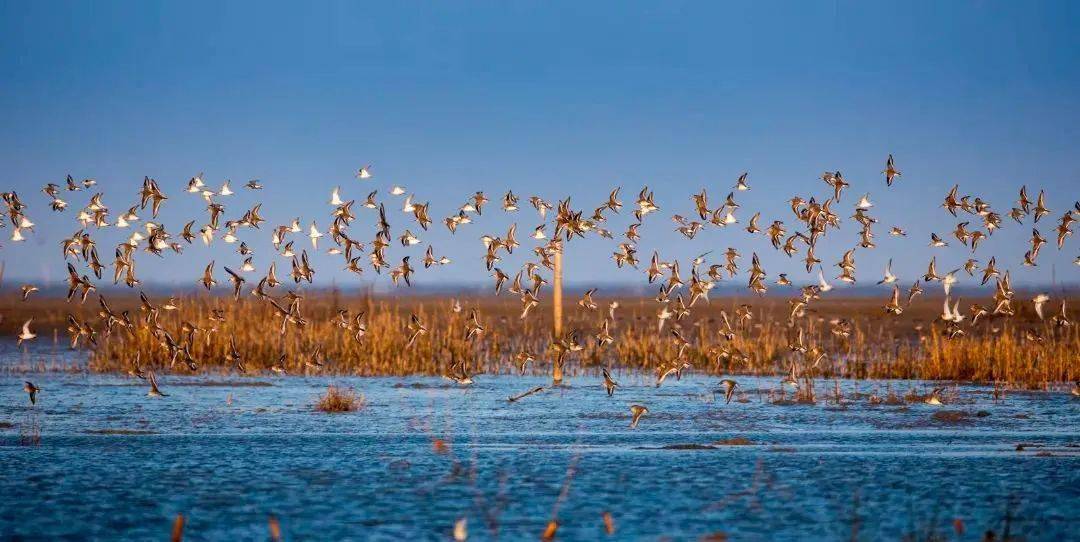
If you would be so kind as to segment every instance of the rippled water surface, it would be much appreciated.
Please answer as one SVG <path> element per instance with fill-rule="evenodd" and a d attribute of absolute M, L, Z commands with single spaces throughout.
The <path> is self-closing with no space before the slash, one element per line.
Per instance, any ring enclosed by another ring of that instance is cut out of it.
<path fill-rule="evenodd" d="M 278 516 L 285 539 L 449 540 L 454 522 L 467 517 L 469 539 L 536 539 L 554 516 L 559 521 L 558 539 L 695 539 L 724 534 L 730 539 L 872 540 L 979 539 L 986 530 L 1023 536 L 1026 540 L 1065 540 L 1074 537 L 1080 516 L 1080 402 L 1065 392 L 1011 393 L 997 401 L 988 388 L 963 386 L 949 391 L 949 405 L 915 403 L 871 406 L 865 394 L 886 395 L 885 383 L 841 381 L 842 403 L 831 399 L 834 383 L 819 382 L 817 405 L 776 403 L 777 379 L 738 378 L 744 392 L 726 405 L 713 377 L 691 374 L 656 389 L 650 377 L 621 373 L 622 388 L 609 399 L 595 377 L 582 377 L 511 404 L 506 397 L 550 382 L 536 377 L 481 376 L 467 389 L 438 378 L 160 377 L 164 398 L 147 398 L 145 383 L 132 377 L 53 372 L 25 373 L 6 370 L 0 382 L 0 539 L 165 539 L 178 512 L 186 516 L 188 540 L 266 539 L 268 515 Z M 367 401 L 359 413 L 319 413 L 312 406 L 330 382 L 357 389 Z M 930 391 L 930 383 L 892 382 L 895 392 Z M 44 389 L 33 407 L 21 386 L 26 378 Z M 631 403 L 650 409 L 636 429 L 629 428 Z M 615 534 L 607 537 L 601 517 L 607 511 L 614 520 Z M 15 362 L 10 346 L 5 346 L 8 366 Z"/>

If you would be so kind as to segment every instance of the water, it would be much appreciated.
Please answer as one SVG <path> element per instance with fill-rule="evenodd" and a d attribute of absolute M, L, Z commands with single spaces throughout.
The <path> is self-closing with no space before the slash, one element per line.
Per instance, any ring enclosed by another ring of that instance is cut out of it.
<path fill-rule="evenodd" d="M 161 377 L 165 398 L 147 398 L 144 382 L 129 377 L 56 372 L 24 374 L 8 371 L 0 374 L 0 539 L 165 539 L 176 514 L 185 514 L 189 540 L 266 539 L 268 515 L 278 516 L 285 539 L 447 540 L 456 519 L 468 518 L 469 539 L 537 539 L 552 516 L 558 516 L 560 541 L 605 538 L 601 514 L 611 512 L 617 532 L 608 539 L 691 540 L 722 532 L 733 540 L 889 540 L 930 538 L 978 540 L 987 529 L 1021 535 L 1028 540 L 1070 539 L 1080 521 L 1080 404 L 1067 393 L 1012 393 L 998 403 L 987 388 L 962 386 L 952 405 L 870 406 L 853 391 L 885 393 L 882 382 L 841 383 L 849 404 L 840 407 L 820 399 L 817 405 L 772 405 L 765 396 L 778 380 L 741 377 L 742 401 L 725 404 L 713 377 L 693 374 L 655 389 L 649 376 L 621 374 L 622 389 L 609 399 L 595 377 L 574 378 L 565 386 L 508 404 L 506 397 L 549 382 L 542 378 L 480 377 L 467 389 L 438 378 Z M 313 404 L 329 383 L 354 387 L 367 398 L 364 410 L 332 415 L 313 410 Z M 629 429 L 629 405 L 639 403 L 650 408 L 637 429 Z M 21 388 L 25 378 L 44 388 L 33 408 Z M 929 389 L 927 383 L 893 382 L 894 390 Z M 23 445 L 35 425 L 41 429 L 39 445 Z M 747 445 L 713 444 L 731 438 L 747 439 Z M 4 349 L 8 365 L 16 360 L 9 344 Z M 964 535 L 956 535 L 956 519 L 963 523 Z M 1021 442 L 1041 445 L 1017 450 Z"/>

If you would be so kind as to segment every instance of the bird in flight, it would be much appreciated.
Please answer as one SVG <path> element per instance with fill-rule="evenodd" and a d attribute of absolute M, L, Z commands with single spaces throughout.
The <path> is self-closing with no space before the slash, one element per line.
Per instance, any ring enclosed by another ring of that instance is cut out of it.
<path fill-rule="evenodd" d="M 22 345 L 22 343 L 34 339 L 37 335 L 30 330 L 30 326 L 33 321 L 33 316 L 22 325 L 21 330 L 17 338 L 17 345 Z"/>
<path fill-rule="evenodd" d="M 165 397 L 168 395 L 162 392 L 161 392 L 158 386 L 155 373 L 152 371 L 147 372 L 147 377 L 150 387 L 150 389 L 147 394 L 150 397 Z"/>
<path fill-rule="evenodd" d="M 735 380 L 731 379 L 724 379 L 720 381 L 721 388 L 724 392 L 725 396 L 725 403 L 728 404 L 730 403 L 733 397 L 738 384 Z"/>
<path fill-rule="evenodd" d="M 896 177 L 901 175 L 900 171 L 896 169 L 893 156 L 893 155 L 889 153 L 886 164 L 886 169 L 881 173 L 884 173 L 886 177 L 887 185 L 891 187 Z"/>
<path fill-rule="evenodd" d="M 611 378 L 611 376 L 607 368 L 602 368 L 603 384 L 608 396 L 611 397 L 614 393 L 619 384 Z"/>
<path fill-rule="evenodd" d="M 31 405 L 35 405 L 36 403 L 37 394 L 41 391 L 41 388 L 35 386 L 32 382 L 28 381 L 24 381 L 23 391 L 28 394 Z"/>

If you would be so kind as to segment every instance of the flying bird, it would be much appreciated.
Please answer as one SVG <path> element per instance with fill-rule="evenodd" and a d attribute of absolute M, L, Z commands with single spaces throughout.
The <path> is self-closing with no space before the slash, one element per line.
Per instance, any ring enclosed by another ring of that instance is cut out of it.
<path fill-rule="evenodd" d="M 901 175 L 900 171 L 895 168 L 894 159 L 892 154 L 889 154 L 887 160 L 886 165 L 886 169 L 881 173 L 884 173 L 886 177 L 887 185 L 891 187 L 895 178 L 896 177 Z"/>
<path fill-rule="evenodd" d="M 612 379 L 608 370 L 605 366 L 603 369 L 602 367 L 603 384 L 606 391 L 609 397 L 613 396 L 615 389 L 620 386 L 617 382 Z"/>
<path fill-rule="evenodd" d="M 32 405 L 36 405 L 36 401 L 37 395 L 42 389 L 36 386 L 32 382 L 28 381 L 24 381 L 23 391 L 28 393 L 29 399 Z"/>
<path fill-rule="evenodd" d="M 22 325 L 21 330 L 17 338 L 17 345 L 21 345 L 23 342 L 28 341 L 34 339 L 37 335 L 30 330 L 30 326 L 33 321 L 33 316 Z"/>
<path fill-rule="evenodd" d="M 630 406 L 630 410 L 632 415 L 632 419 L 630 424 L 630 428 L 636 428 L 642 416 L 649 412 L 648 408 L 641 405 L 635 404 Z"/>
<path fill-rule="evenodd" d="M 157 383 L 155 374 L 153 371 L 149 371 L 147 374 L 150 389 L 147 394 L 150 397 L 165 397 L 169 395 L 161 392 L 159 388 Z"/>

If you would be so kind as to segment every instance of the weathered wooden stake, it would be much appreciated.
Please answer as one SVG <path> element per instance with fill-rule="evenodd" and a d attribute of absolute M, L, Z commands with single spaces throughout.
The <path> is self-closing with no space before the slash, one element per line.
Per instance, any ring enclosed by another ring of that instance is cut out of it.
<path fill-rule="evenodd" d="M 560 243 L 554 255 L 553 301 L 553 341 L 561 340 L 562 334 L 562 247 Z M 559 385 L 563 379 L 563 368 L 560 362 L 556 359 L 553 364 L 553 385 Z"/>
<path fill-rule="evenodd" d="M 555 252 L 554 261 L 553 298 L 553 332 L 556 339 L 562 338 L 562 316 L 563 312 L 562 307 L 562 262 L 563 256 L 561 247 Z"/>

